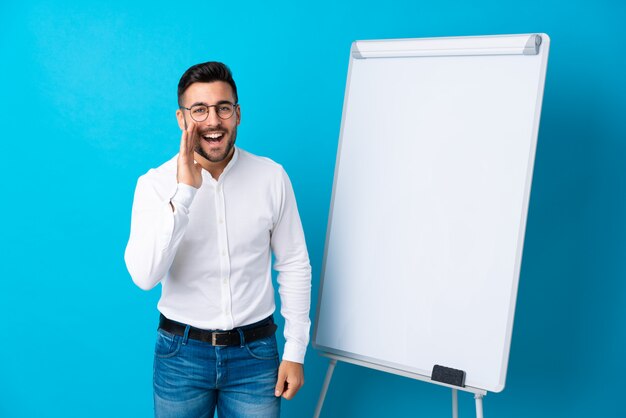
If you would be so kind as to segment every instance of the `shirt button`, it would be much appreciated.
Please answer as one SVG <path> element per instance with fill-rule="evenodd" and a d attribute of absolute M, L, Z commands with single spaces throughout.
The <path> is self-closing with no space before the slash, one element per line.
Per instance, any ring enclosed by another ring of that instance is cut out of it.
<path fill-rule="evenodd" d="M 225 221 L 221 218 L 219 220 L 220 225 L 221 224 Z"/>
<path fill-rule="evenodd" d="M 226 251 L 224 248 L 222 251 L 222 255 L 225 256 L 226 256 Z"/>

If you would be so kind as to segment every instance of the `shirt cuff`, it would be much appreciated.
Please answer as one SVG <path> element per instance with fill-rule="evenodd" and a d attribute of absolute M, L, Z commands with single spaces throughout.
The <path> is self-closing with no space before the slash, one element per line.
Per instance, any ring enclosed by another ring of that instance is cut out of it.
<path fill-rule="evenodd" d="M 282 360 L 285 360 L 303 364 L 306 352 L 306 346 L 303 346 L 300 344 L 288 341 L 285 344 L 284 349 L 283 356 Z"/>
<path fill-rule="evenodd" d="M 190 206 L 193 200 L 198 189 L 192 186 L 182 183 L 178 183 L 177 188 L 174 195 L 171 199 L 171 202 L 175 204 L 176 207 L 181 207 L 185 209 L 184 211 L 188 212 Z"/>

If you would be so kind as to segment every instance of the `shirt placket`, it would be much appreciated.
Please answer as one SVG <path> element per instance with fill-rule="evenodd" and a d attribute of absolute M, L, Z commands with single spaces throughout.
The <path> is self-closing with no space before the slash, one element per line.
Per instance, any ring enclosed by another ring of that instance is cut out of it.
<path fill-rule="evenodd" d="M 224 196 L 224 188 L 222 183 L 218 182 L 215 188 L 215 206 L 218 243 L 219 249 L 220 271 L 220 285 L 222 306 L 221 307 L 225 325 L 225 329 L 230 329 L 234 327 L 234 321 L 232 315 L 232 300 L 230 288 L 230 258 L 226 225 L 225 201 Z"/>

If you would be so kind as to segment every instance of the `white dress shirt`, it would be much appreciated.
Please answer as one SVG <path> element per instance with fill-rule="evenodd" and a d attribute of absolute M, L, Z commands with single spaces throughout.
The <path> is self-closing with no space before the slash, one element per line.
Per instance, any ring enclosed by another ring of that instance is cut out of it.
<path fill-rule="evenodd" d="M 156 169 L 150 170 L 138 179 L 133 204 L 130 236 L 125 255 L 126 264 L 134 282 L 142 289 L 149 290 L 161 282 L 163 291 L 157 308 L 167 318 L 199 328 L 227 330 L 260 321 L 275 311 L 274 292 L 271 277 L 271 255 L 273 251 L 285 326 L 284 335 L 286 340 L 283 359 L 303 363 L 309 339 L 310 318 L 311 269 L 303 231 L 291 183 L 282 166 L 269 159 L 257 156 L 235 147 L 234 155 L 217 181 L 206 170 L 202 170 L 203 183 L 199 189 L 183 184 L 177 184 L 177 155 Z"/>

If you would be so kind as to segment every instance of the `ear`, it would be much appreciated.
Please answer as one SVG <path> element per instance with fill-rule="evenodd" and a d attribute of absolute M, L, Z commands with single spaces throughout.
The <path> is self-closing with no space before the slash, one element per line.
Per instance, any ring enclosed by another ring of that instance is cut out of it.
<path fill-rule="evenodd" d="M 241 121 L 241 106 L 239 105 L 237 105 L 236 109 L 237 125 L 239 125 Z"/>
<path fill-rule="evenodd" d="M 183 131 L 185 130 L 185 126 L 184 115 L 183 111 L 181 109 L 177 109 L 176 112 L 176 117 L 178 122 L 179 128 Z"/>

